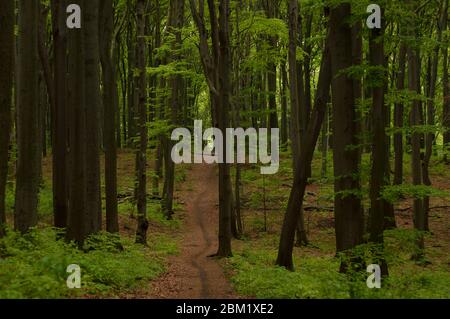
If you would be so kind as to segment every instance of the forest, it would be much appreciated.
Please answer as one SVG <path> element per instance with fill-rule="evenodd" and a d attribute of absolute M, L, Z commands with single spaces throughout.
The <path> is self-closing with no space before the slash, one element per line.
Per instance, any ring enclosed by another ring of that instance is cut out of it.
<path fill-rule="evenodd" d="M 0 0 L 0 299 L 432 299 L 450 299 L 450 167 L 449 0 Z"/>

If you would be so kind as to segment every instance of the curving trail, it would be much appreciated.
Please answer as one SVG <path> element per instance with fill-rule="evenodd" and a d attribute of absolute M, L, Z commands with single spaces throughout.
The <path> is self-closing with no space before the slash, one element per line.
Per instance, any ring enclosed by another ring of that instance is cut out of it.
<path fill-rule="evenodd" d="M 188 179 L 192 185 L 192 189 L 184 189 L 177 194 L 185 204 L 183 235 L 180 254 L 171 258 L 168 270 L 163 276 L 153 282 L 151 297 L 156 298 L 187 299 L 220 299 L 237 298 L 230 284 L 226 279 L 222 268 L 215 259 L 208 257 L 214 254 L 217 248 L 218 213 L 218 184 L 215 166 L 203 164 L 194 166 L 188 174 Z"/>

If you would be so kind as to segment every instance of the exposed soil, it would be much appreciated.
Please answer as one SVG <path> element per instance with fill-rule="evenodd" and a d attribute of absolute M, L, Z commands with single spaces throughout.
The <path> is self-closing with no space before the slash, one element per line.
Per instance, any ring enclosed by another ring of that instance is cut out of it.
<path fill-rule="evenodd" d="M 179 255 L 170 258 L 167 272 L 157 280 L 153 281 L 150 294 L 147 298 L 194 299 L 227 299 L 236 297 L 230 284 L 226 278 L 223 269 L 214 258 L 208 257 L 215 253 L 217 249 L 218 211 L 217 205 L 218 201 L 218 184 L 215 166 L 203 164 L 193 166 L 188 175 L 187 179 L 190 183 L 185 183 L 182 190 L 176 195 L 184 204 L 185 210 L 182 214 L 183 224 L 181 250 Z"/>

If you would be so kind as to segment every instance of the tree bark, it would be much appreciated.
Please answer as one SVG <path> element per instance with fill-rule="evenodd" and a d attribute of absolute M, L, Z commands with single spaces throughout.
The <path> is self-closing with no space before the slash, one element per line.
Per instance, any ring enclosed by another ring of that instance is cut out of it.
<path fill-rule="evenodd" d="M 172 56 L 168 62 L 178 61 L 180 58 L 180 54 L 178 53 L 182 46 L 181 29 L 184 23 L 184 0 L 171 0 L 170 3 L 168 29 L 168 31 L 174 38 L 172 45 Z M 171 157 L 171 151 L 175 143 L 168 137 L 166 137 L 164 142 L 165 154 L 165 168 L 166 172 L 165 177 L 165 189 L 166 189 L 162 203 L 163 211 L 167 219 L 171 219 L 173 214 L 173 204 L 175 173 L 175 166 Z M 183 79 L 181 75 L 171 75 L 169 81 L 171 95 L 168 101 L 169 103 L 170 112 L 169 116 L 171 124 L 177 126 L 181 124 L 179 118 L 183 100 L 182 87 L 182 83 Z"/>
<path fill-rule="evenodd" d="M 9 150 L 11 130 L 12 91 L 13 85 L 14 49 L 14 39 L 15 13 L 14 15 L 15 4 L 15 0 L 0 1 L 0 68 L 3 72 L 0 72 L 0 158 L 0 238 L 5 234 L 6 218 L 5 196 L 8 168 Z"/>
<path fill-rule="evenodd" d="M 418 99 L 414 99 L 411 106 L 410 119 L 410 126 L 412 130 L 411 137 L 411 163 L 412 181 L 414 185 L 418 186 L 423 184 L 421 153 L 421 138 L 422 134 L 417 130 L 417 127 L 422 124 L 420 112 L 421 114 L 422 102 Z M 420 95 L 421 93 L 421 82 L 420 77 L 421 73 L 420 66 L 420 52 L 419 48 L 408 46 L 408 74 L 409 90 Z M 418 260 L 423 257 L 424 241 L 422 232 L 425 228 L 423 200 L 419 198 L 416 198 L 413 205 L 414 209 L 414 227 L 419 233 L 417 239 L 417 250 L 413 257 Z M 411 36 L 417 40 L 417 30 L 415 26 L 411 26 L 409 31 Z M 412 1 L 413 4 L 418 2 Z"/>
<path fill-rule="evenodd" d="M 87 163 L 86 167 L 87 195 L 86 211 L 87 235 L 100 231 L 102 227 L 102 209 L 100 185 L 100 112 L 101 107 L 100 86 L 99 25 L 99 0 L 89 0 L 84 3 L 85 6 L 83 11 L 84 23 L 82 29 L 85 33 L 85 74 L 86 80 L 85 84 L 86 110 L 86 133 L 88 137 L 86 147 L 86 159 Z"/>
<path fill-rule="evenodd" d="M 53 176 L 53 197 L 54 225 L 58 228 L 65 228 L 67 225 L 68 203 L 68 176 L 67 172 L 68 168 L 67 163 L 67 114 L 66 116 L 67 103 L 67 34 L 64 15 L 66 4 L 65 0 L 53 0 L 51 1 L 54 54 L 54 73 L 53 77 L 54 81 L 55 98 L 55 102 L 52 109 L 52 124 L 53 130 L 52 134 Z"/>
<path fill-rule="evenodd" d="M 342 260 L 340 271 L 345 272 L 355 265 L 357 268 L 360 261 L 351 257 L 351 249 L 362 243 L 363 235 L 363 215 L 360 198 L 357 193 L 360 189 L 359 177 L 357 177 L 359 169 L 359 153 L 357 149 L 347 147 L 358 145 L 357 130 L 357 115 L 355 103 L 355 95 L 353 81 L 345 72 L 352 64 L 352 29 L 347 21 L 351 14 L 351 4 L 341 4 L 331 10 L 330 20 L 331 40 L 332 84 L 333 120 L 333 144 L 335 187 L 335 207 L 336 241 L 337 252 L 349 252 L 350 260 Z"/>
<path fill-rule="evenodd" d="M 87 183 L 86 168 L 86 146 L 87 142 L 86 125 L 85 82 L 86 78 L 85 73 L 85 42 L 83 29 L 72 29 L 67 31 L 68 49 L 68 92 L 67 107 L 68 141 L 69 152 L 68 156 L 69 174 L 68 190 L 70 203 L 68 213 L 66 238 L 77 242 L 80 247 L 81 247 L 87 235 L 86 222 L 86 201 L 87 197 L 86 190 Z M 84 0 L 78 0 L 73 2 L 83 8 Z"/>
<path fill-rule="evenodd" d="M 105 154 L 105 184 L 106 206 L 106 229 L 108 232 L 115 233 L 119 232 L 118 212 L 117 191 L 117 145 L 116 128 L 118 124 L 116 120 L 116 106 L 117 86 L 112 57 L 112 48 L 111 44 L 113 39 L 114 15 L 113 0 L 101 0 L 100 5 L 100 17 L 99 21 L 100 33 L 100 58 L 102 67 L 103 85 L 104 128 Z"/>
<path fill-rule="evenodd" d="M 399 185 L 403 184 L 403 157 L 404 153 L 403 140 L 403 133 L 400 131 L 395 133 L 394 138 L 395 165 L 394 174 L 394 185 Z M 398 91 L 404 90 L 405 86 L 406 62 L 406 57 L 407 49 L 406 45 L 402 43 L 400 48 L 399 57 L 399 70 L 397 76 L 397 83 L 396 87 Z M 402 102 L 398 102 L 395 104 L 394 117 L 394 125 L 395 129 L 399 130 L 403 129 L 404 123 L 404 106 Z"/>
<path fill-rule="evenodd" d="M 137 195 L 137 200 L 138 222 L 136 234 L 136 243 L 147 245 L 147 232 L 149 225 L 147 218 L 147 187 L 146 183 L 147 149 L 148 140 L 147 123 L 147 111 L 146 104 L 147 100 L 146 87 L 146 70 L 145 33 L 145 18 L 146 0 L 137 0 L 136 4 L 137 18 L 137 51 L 139 75 L 138 87 L 139 101 L 138 105 L 139 115 L 139 147 L 136 151 L 137 177 L 138 178 Z"/>
<path fill-rule="evenodd" d="M 385 211 L 387 204 L 381 197 L 383 188 L 386 184 L 385 174 L 388 169 L 386 161 L 387 153 L 386 141 L 387 115 L 388 111 L 385 104 L 385 90 L 387 78 L 387 73 L 384 67 L 385 58 L 384 51 L 384 22 L 381 29 L 373 29 L 370 34 L 369 47 L 370 63 L 372 67 L 383 68 L 372 72 L 372 79 L 368 79 L 374 82 L 372 86 L 372 126 L 373 130 L 372 141 L 372 163 L 370 187 L 370 198 L 371 206 L 369 220 L 369 225 L 370 241 L 378 245 L 375 252 L 375 256 L 379 256 L 375 263 L 380 264 L 382 275 L 388 276 L 388 266 L 383 256 L 384 234 L 384 225 Z"/>
<path fill-rule="evenodd" d="M 16 177 L 16 190 L 15 205 L 16 209 L 15 218 L 15 229 L 23 233 L 26 232 L 37 224 L 37 212 L 39 185 L 39 145 L 40 143 L 38 131 L 38 103 L 39 99 L 38 86 L 38 34 L 39 12 L 39 3 L 34 1 L 19 0 L 19 30 L 18 53 L 17 126 L 18 140 L 17 139 L 18 155 Z"/>

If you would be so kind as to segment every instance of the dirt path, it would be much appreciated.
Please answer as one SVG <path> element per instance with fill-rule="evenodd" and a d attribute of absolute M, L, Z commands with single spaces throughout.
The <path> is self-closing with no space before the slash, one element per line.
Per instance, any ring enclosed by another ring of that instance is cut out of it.
<path fill-rule="evenodd" d="M 154 282 L 152 288 L 152 298 L 188 299 L 224 299 L 236 297 L 229 283 L 225 277 L 222 267 L 212 258 L 208 257 L 217 251 L 218 207 L 218 187 L 216 171 L 214 165 L 203 165 L 194 165 L 192 169 L 188 174 L 187 180 L 192 185 L 191 189 L 186 189 L 186 185 L 183 185 L 183 190 L 177 194 L 185 204 L 183 235 L 180 254 L 171 258 L 167 273 Z"/>

